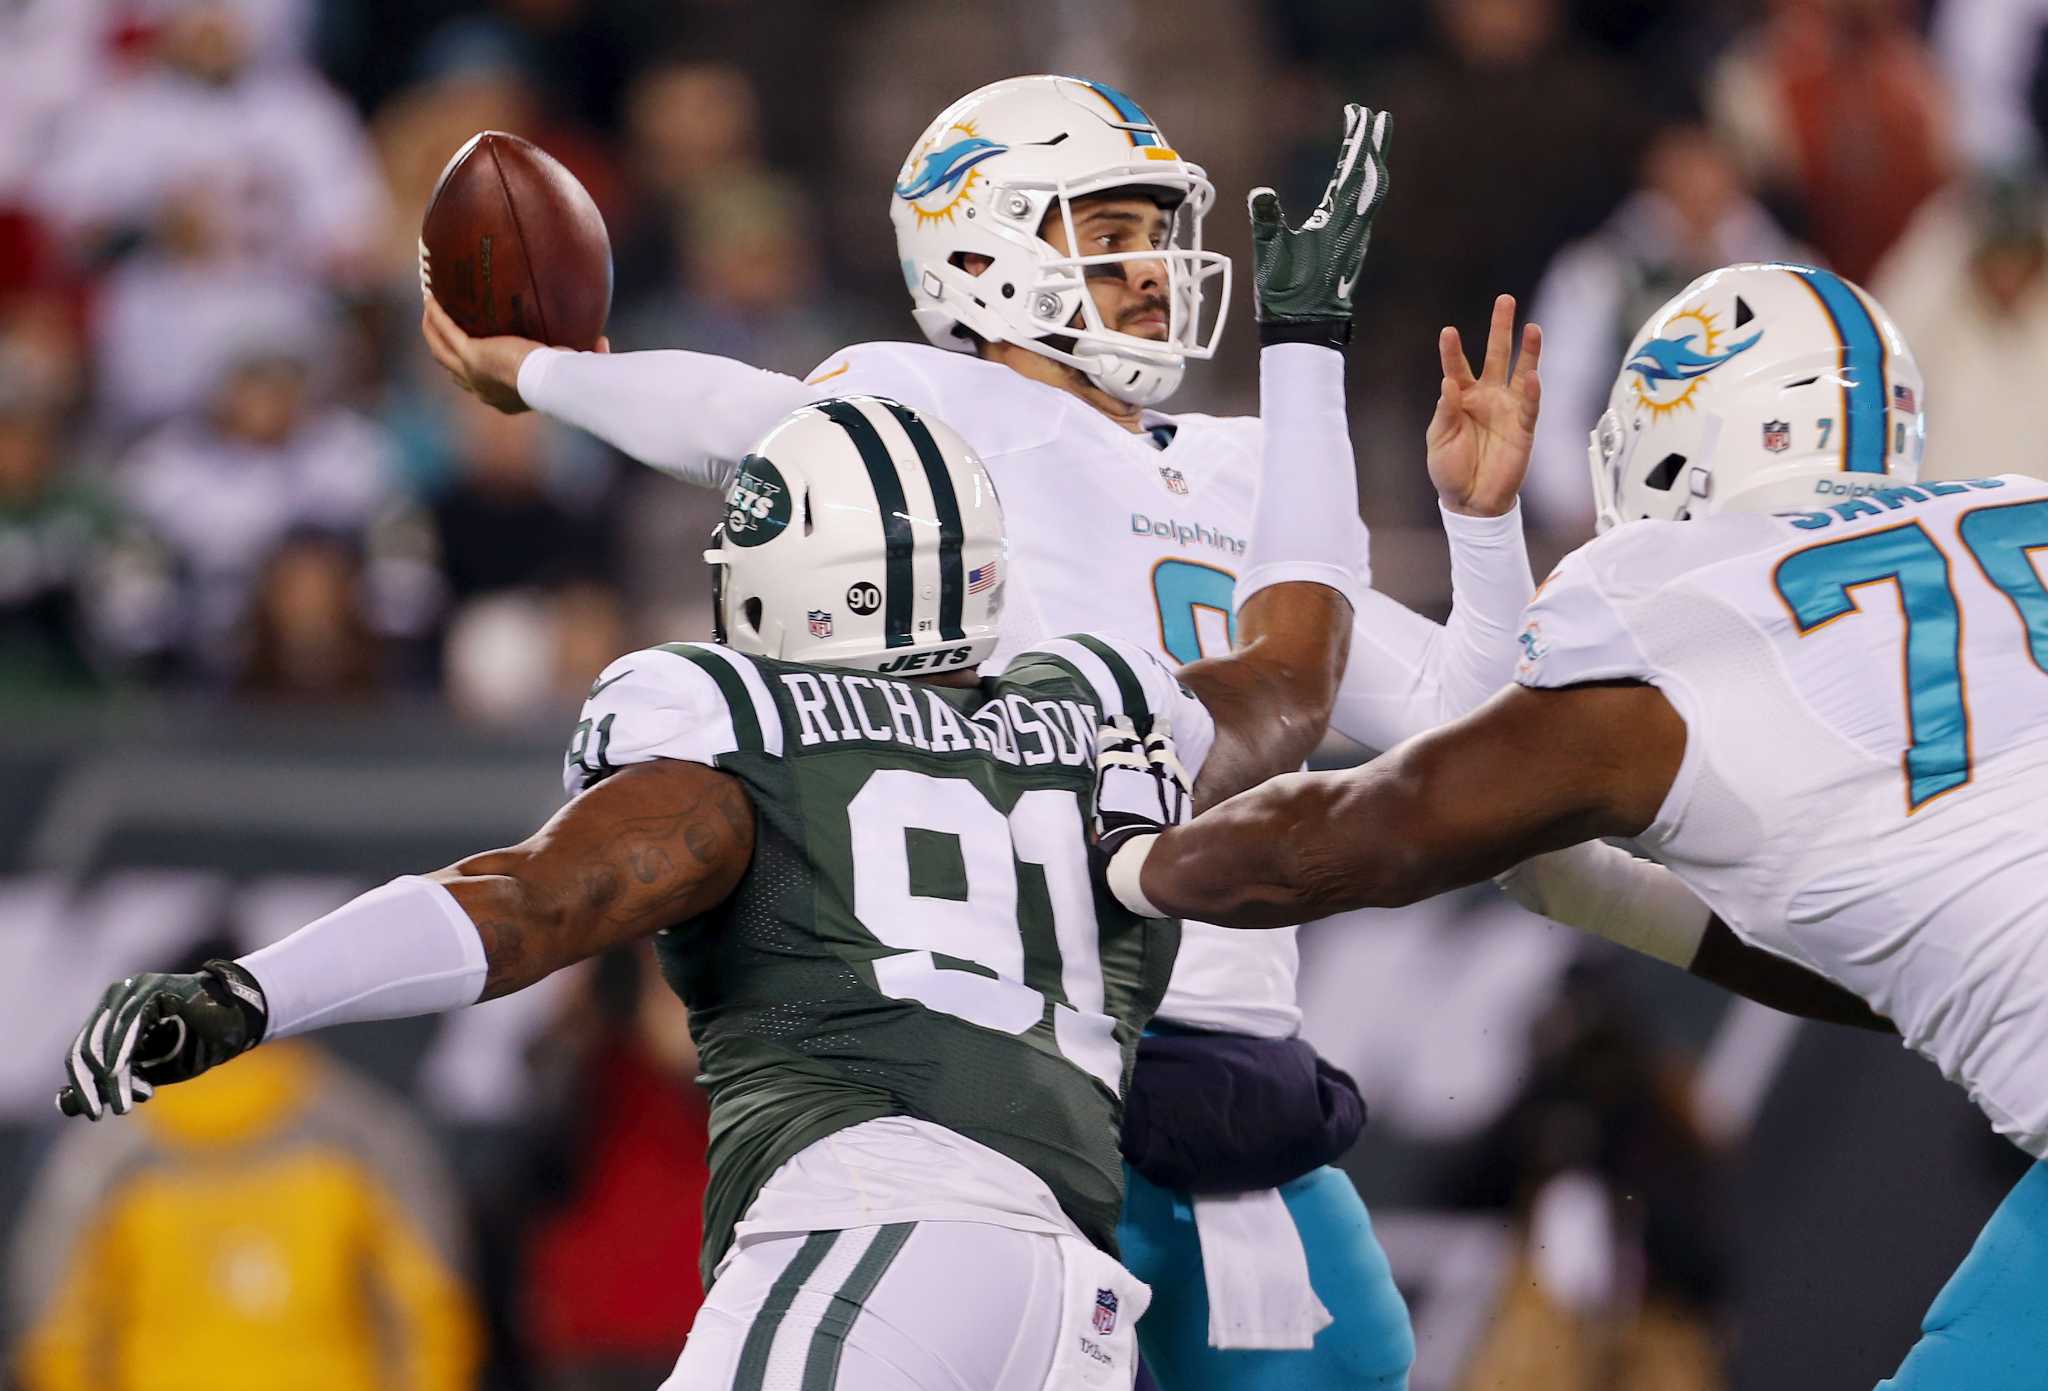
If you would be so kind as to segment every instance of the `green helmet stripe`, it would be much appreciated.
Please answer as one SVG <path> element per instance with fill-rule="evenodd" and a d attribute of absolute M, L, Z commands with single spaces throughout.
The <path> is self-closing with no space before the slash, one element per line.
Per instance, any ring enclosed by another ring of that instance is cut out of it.
<path fill-rule="evenodd" d="M 852 439 L 867 470 L 883 522 L 885 550 L 884 602 L 886 645 L 891 648 L 911 645 L 914 592 L 913 562 L 914 534 L 907 512 L 907 501 L 894 459 L 879 432 L 856 405 L 843 400 L 823 400 L 814 407 L 840 425 Z"/>
<path fill-rule="evenodd" d="M 886 398 L 878 398 L 902 427 L 915 448 L 929 484 L 940 529 L 940 634 L 944 640 L 957 641 L 964 639 L 962 623 L 964 592 L 962 551 L 963 525 L 959 503 L 946 462 L 932 433 L 916 412 Z"/>

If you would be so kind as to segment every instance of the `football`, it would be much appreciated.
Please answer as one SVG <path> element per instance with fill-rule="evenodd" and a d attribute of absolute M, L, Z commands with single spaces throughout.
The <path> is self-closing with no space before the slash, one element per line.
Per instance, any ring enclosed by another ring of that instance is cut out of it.
<path fill-rule="evenodd" d="M 613 271 L 609 238 L 601 214 L 584 186 L 558 161 L 530 141 L 504 132 L 487 130 L 466 141 L 445 166 L 424 214 L 419 241 L 421 289 L 432 294 L 461 328 L 472 336 L 516 335 L 554 346 L 589 350 L 603 333 L 611 301 Z"/>

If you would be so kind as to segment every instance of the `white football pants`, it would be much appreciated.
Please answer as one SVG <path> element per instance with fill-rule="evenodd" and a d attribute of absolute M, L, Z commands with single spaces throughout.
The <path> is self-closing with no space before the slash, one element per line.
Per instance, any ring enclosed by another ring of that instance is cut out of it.
<path fill-rule="evenodd" d="M 701 1307 L 678 1364 L 661 1391 L 1048 1391 L 1128 1391 L 1136 1371 L 1135 1323 L 1149 1301 L 1149 1288 L 1104 1254 L 1077 1238 L 1022 1232 L 976 1221 L 925 1221 L 791 1235 L 752 1242 L 731 1259 Z"/>

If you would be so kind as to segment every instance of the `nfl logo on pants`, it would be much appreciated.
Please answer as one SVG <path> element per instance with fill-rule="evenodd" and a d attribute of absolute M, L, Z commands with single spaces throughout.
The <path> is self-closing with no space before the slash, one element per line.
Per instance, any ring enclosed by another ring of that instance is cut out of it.
<path fill-rule="evenodd" d="M 1098 1333 L 1106 1337 L 1115 1331 L 1119 1300 L 1112 1290 L 1100 1287 L 1096 1292 L 1094 1309 L 1092 1317 L 1093 1326 Z"/>

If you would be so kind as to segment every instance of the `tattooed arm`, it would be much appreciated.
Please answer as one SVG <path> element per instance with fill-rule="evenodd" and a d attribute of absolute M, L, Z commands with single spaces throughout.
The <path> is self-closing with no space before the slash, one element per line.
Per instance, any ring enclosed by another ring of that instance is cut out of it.
<path fill-rule="evenodd" d="M 730 895 L 750 862 L 754 841 L 753 807 L 737 779 L 695 763 L 659 760 L 627 767 L 572 800 L 544 826 L 517 846 L 476 854 L 428 877 L 444 885 L 475 924 L 489 963 L 483 998 L 514 992 L 574 962 L 700 915 Z"/>
<path fill-rule="evenodd" d="M 352 900 L 280 941 L 235 961 L 212 960 L 198 973 L 133 975 L 111 985 L 74 1040 L 58 1105 L 64 1113 L 93 1119 L 126 1112 L 162 1085 L 189 1080 L 262 1042 L 332 1025 L 440 1012 L 518 990 L 569 964 L 703 914 L 730 894 L 752 859 L 754 810 L 737 780 L 697 763 L 661 760 L 632 765 L 579 795 L 522 844 L 473 856 L 428 877 L 404 876 Z"/>

